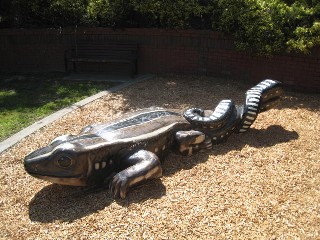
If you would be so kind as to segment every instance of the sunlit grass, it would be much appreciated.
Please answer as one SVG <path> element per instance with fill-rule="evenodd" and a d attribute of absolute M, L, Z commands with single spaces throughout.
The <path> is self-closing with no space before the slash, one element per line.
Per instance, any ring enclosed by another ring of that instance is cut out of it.
<path fill-rule="evenodd" d="M 6 75 L 0 75 L 0 141 L 38 120 L 62 108 L 72 104 L 98 92 L 111 87 L 110 83 L 100 82 L 79 82 L 62 80 L 63 75 L 54 73 L 55 74 L 38 74 L 26 75 L 23 77 L 14 77 Z"/>

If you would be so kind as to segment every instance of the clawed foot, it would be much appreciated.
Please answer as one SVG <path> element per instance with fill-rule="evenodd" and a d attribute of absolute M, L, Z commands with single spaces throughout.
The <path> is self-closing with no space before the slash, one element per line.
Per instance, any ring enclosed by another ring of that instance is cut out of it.
<path fill-rule="evenodd" d="M 206 136 L 205 140 L 199 145 L 200 151 L 205 151 L 203 150 L 211 149 L 212 147 L 212 141 L 210 137 Z"/>
<path fill-rule="evenodd" d="M 182 152 L 182 154 L 189 156 L 190 156 L 194 153 L 199 152 L 204 152 L 204 151 L 212 148 L 212 142 L 211 138 L 206 136 L 204 140 L 200 143 L 198 144 L 191 144 L 186 148 Z"/>
<path fill-rule="evenodd" d="M 129 187 L 129 180 L 127 176 L 124 173 L 120 172 L 115 175 L 109 185 L 109 188 L 112 195 L 115 198 L 121 197 L 122 199 L 126 198 L 126 195 L 128 191 Z"/>

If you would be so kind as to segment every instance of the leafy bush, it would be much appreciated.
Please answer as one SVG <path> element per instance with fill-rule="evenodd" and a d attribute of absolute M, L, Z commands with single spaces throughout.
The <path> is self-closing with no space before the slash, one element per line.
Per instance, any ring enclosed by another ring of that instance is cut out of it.
<path fill-rule="evenodd" d="M 288 29 L 287 33 L 288 37 L 286 44 L 289 51 L 294 51 L 308 53 L 311 48 L 317 45 L 320 45 L 320 0 L 308 1 L 313 4 L 300 3 L 296 2 L 291 6 L 291 10 L 288 17 L 291 20 L 289 21 L 293 27 Z"/>
<path fill-rule="evenodd" d="M 219 0 L 218 3 L 221 10 L 220 17 L 219 30 L 235 35 L 237 48 L 257 52 L 264 54 L 271 54 L 275 52 L 279 52 L 285 49 L 289 51 L 297 51 L 308 52 L 308 49 L 320 43 L 319 40 L 319 23 L 316 16 L 318 13 L 306 3 L 294 2 L 290 5 L 282 1 L 278 0 L 260 1 L 262 0 Z"/>
<path fill-rule="evenodd" d="M 320 44 L 320 0 L 228 0 L 177 0 L 173 1 L 155 0 L 74 0 L 2 0 L 0 4 L 0 27 L 60 27 L 80 25 L 86 25 L 119 28 L 128 27 L 149 27 L 183 29 L 189 28 L 198 29 L 210 29 L 227 33 L 234 36 L 236 45 L 239 49 L 266 54 L 273 54 L 284 50 L 302 52 L 306 53 L 313 47 Z"/>
<path fill-rule="evenodd" d="M 286 11 L 286 4 L 277 5 L 276 0 L 267 2 L 247 0 L 218 0 L 221 11 L 219 30 L 235 35 L 236 44 L 239 49 L 244 49 L 252 51 L 256 51 L 266 53 L 276 52 L 282 50 L 285 37 L 282 30 L 283 24 L 283 17 L 281 13 Z"/>
<path fill-rule="evenodd" d="M 25 0 L 3 0 L 3 3 L 6 9 L 0 7 L 0 26 L 9 27 L 7 26 L 22 27 L 57 27 L 62 26 L 82 24 L 86 22 L 86 10 L 88 2 L 87 0 L 75 0 L 71 1 L 67 0 L 31 0 L 33 1 Z M 1 22 L 1 18 L 8 20 L 5 22 Z M 10 6 L 10 9 L 7 7 Z"/>
<path fill-rule="evenodd" d="M 191 0 L 163 1 L 159 0 L 152 0 L 140 1 L 134 0 L 135 10 L 143 15 L 147 15 L 151 20 L 155 26 L 159 27 L 170 28 L 187 28 L 190 26 L 191 18 L 195 18 L 195 17 L 200 15 L 201 11 L 201 8 L 198 2 L 199 1 Z"/>

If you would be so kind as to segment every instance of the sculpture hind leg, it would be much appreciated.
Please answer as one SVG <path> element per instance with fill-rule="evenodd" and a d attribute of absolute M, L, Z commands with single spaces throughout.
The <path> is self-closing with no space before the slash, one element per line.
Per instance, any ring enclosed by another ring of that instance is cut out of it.
<path fill-rule="evenodd" d="M 189 130 L 191 131 L 179 131 L 175 134 L 175 138 L 177 147 L 177 149 L 182 155 L 186 155 L 189 156 L 196 152 L 200 151 L 204 149 L 209 149 L 213 146 L 212 145 L 211 139 L 202 132 L 193 130 Z"/>

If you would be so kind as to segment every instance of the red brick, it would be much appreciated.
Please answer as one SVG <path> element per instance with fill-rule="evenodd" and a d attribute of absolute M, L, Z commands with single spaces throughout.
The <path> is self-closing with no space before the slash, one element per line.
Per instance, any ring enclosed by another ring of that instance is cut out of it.
<path fill-rule="evenodd" d="M 259 57 L 234 50 L 233 39 L 220 33 L 204 30 L 129 29 L 116 30 L 105 28 L 61 28 L 56 29 L 0 29 L 1 52 L 0 61 L 1 71 L 49 71 L 53 70 L 64 71 L 63 51 L 73 46 L 75 39 L 126 41 L 136 41 L 139 45 L 139 53 L 138 64 L 140 73 L 146 72 L 157 73 L 173 72 L 178 73 L 201 73 L 205 72 L 219 75 L 227 73 L 233 73 L 235 79 L 250 78 L 254 81 L 269 77 L 275 78 L 287 84 L 320 89 L 320 47 L 315 48 L 310 55 L 288 54 L 279 55 L 269 58 Z"/>

